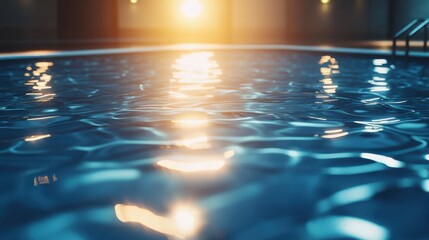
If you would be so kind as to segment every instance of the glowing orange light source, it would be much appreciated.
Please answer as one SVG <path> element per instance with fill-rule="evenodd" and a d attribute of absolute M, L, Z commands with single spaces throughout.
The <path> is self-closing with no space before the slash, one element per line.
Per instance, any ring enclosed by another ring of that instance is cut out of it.
<path fill-rule="evenodd" d="M 321 3 L 326 4 L 330 2 L 330 0 L 321 0 Z"/>
<path fill-rule="evenodd" d="M 182 6 L 182 12 L 186 17 L 190 18 L 194 18 L 199 17 L 202 11 L 202 6 L 200 1 L 198 0 L 185 0 Z"/>
<path fill-rule="evenodd" d="M 130 0 L 130 3 L 135 4 L 139 1 L 137 0 Z"/>

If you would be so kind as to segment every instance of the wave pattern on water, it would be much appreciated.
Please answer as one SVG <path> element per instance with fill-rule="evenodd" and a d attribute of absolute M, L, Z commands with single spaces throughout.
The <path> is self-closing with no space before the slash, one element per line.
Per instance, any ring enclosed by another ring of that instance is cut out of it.
<path fill-rule="evenodd" d="M 173 237 L 191 239 L 345 239 L 428 239 L 429 187 L 429 111 L 429 70 L 427 61 L 405 63 L 369 57 L 340 55 L 335 56 L 277 51 L 199 51 L 5 61 L 0 64 L 0 147 L 1 197 L 0 239 L 69 239 L 106 238 L 106 226 L 110 229 L 107 238 L 124 239 Z"/>

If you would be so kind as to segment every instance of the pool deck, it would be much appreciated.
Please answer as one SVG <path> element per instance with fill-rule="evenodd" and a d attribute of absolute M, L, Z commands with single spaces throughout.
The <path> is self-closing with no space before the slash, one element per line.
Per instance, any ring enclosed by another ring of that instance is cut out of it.
<path fill-rule="evenodd" d="M 57 51 L 53 50 L 39 51 L 30 51 L 10 53 L 0 53 L 0 60 L 25 59 L 49 57 L 70 57 L 79 56 L 102 55 L 121 54 L 145 52 L 167 51 L 188 50 L 280 50 L 299 51 L 314 52 L 337 53 L 368 55 L 383 56 L 388 57 L 392 56 L 392 52 L 390 50 L 386 50 L 363 48 L 348 48 L 344 47 L 322 46 L 287 45 L 247 44 L 232 44 L 228 45 L 216 44 L 176 44 L 172 45 L 136 47 L 113 48 L 86 50 L 77 50 Z M 423 58 L 429 58 L 429 52 L 424 52 L 410 51 L 410 57 Z M 402 51 L 397 51 L 397 56 L 404 56 L 406 52 Z"/>

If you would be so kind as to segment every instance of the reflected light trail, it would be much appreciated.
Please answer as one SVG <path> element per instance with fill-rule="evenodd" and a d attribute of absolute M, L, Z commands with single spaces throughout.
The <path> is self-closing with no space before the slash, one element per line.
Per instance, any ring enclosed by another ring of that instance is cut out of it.
<path fill-rule="evenodd" d="M 378 162 L 383 164 L 389 167 L 394 168 L 400 168 L 404 166 L 404 163 L 390 157 L 385 156 L 383 155 L 368 153 L 362 153 L 360 154 L 361 158 L 362 158 Z"/>
<path fill-rule="evenodd" d="M 188 206 L 177 206 L 174 210 L 172 215 L 167 217 L 158 215 L 151 211 L 150 210 L 132 205 L 116 204 L 115 207 L 115 212 L 118 219 L 122 222 L 126 223 L 133 222 L 138 223 L 148 228 L 163 234 L 183 239 L 191 237 L 197 233 L 201 225 L 201 221 L 197 210 Z"/>
<path fill-rule="evenodd" d="M 51 135 L 50 134 L 47 134 L 43 135 L 33 135 L 29 137 L 25 138 L 25 141 L 29 142 L 34 141 L 40 140 L 46 138 L 51 137 Z"/>
<path fill-rule="evenodd" d="M 323 99 L 322 101 L 318 101 L 315 103 L 324 103 L 329 102 L 336 101 L 336 99 L 331 99 L 331 95 L 335 94 L 339 86 L 335 84 L 332 78 L 334 75 L 339 73 L 340 66 L 339 65 L 336 59 L 328 55 L 322 56 L 318 63 L 321 65 L 320 72 L 323 77 L 324 78 L 319 81 L 323 83 L 322 90 L 318 92 L 317 91 L 316 98 L 319 99 Z"/>
<path fill-rule="evenodd" d="M 390 72 L 390 68 L 386 66 L 387 64 L 387 60 L 383 59 L 374 59 L 373 62 L 374 66 L 374 71 L 377 75 L 372 77 L 372 79 L 367 81 L 373 86 L 370 87 L 370 91 L 373 92 L 385 92 L 390 91 L 390 87 L 389 89 L 388 84 L 386 81 L 386 75 Z"/>
<path fill-rule="evenodd" d="M 395 117 L 389 117 L 387 118 L 377 119 L 369 121 L 353 121 L 356 123 L 365 125 L 364 130 L 362 131 L 369 132 L 376 132 L 383 131 L 384 129 L 383 125 L 394 124 L 398 122 L 400 122 L 400 120 Z"/>
<path fill-rule="evenodd" d="M 386 59 L 375 59 L 374 58 L 373 63 L 375 66 L 380 66 L 384 65 L 388 63 Z"/>
<path fill-rule="evenodd" d="M 170 170 L 173 170 L 186 173 L 194 173 L 206 171 L 216 171 L 221 169 L 225 166 L 226 162 L 224 160 L 218 159 L 220 160 L 207 160 L 199 161 L 187 162 L 181 161 L 165 160 L 161 160 L 157 162 L 157 165 Z"/>
<path fill-rule="evenodd" d="M 389 73 L 390 69 L 387 67 L 382 67 L 376 66 L 378 67 L 374 67 L 374 72 L 381 74 L 385 74 Z"/>
<path fill-rule="evenodd" d="M 206 135 L 202 135 L 202 136 L 187 138 L 180 140 L 176 141 L 176 145 L 180 147 L 185 147 L 193 150 L 202 149 L 206 149 L 210 148 L 210 144 L 208 142 L 208 138 Z"/>
<path fill-rule="evenodd" d="M 325 134 L 320 137 L 330 139 L 334 138 L 338 138 L 348 135 L 348 132 L 345 132 L 341 129 L 337 129 L 335 130 L 329 130 L 325 131 Z"/>
<path fill-rule="evenodd" d="M 40 117 L 28 118 L 27 121 L 31 121 L 42 120 L 53 118 L 59 117 L 57 116 L 46 116 L 44 117 Z"/>
<path fill-rule="evenodd" d="M 36 102 L 46 102 L 51 100 L 56 96 L 53 92 L 46 91 L 53 88 L 49 85 L 52 79 L 52 75 L 48 74 L 49 68 L 53 66 L 53 62 L 37 62 L 34 64 L 35 68 L 28 66 L 25 68 L 28 72 L 23 75 L 30 78 L 23 84 L 27 86 L 32 86 L 32 89 L 37 91 L 32 91 L 25 94 L 31 96 L 35 96 Z"/>
<path fill-rule="evenodd" d="M 226 164 L 226 160 L 231 158 L 235 156 L 235 150 L 228 150 L 223 153 L 223 156 L 208 158 L 204 156 L 186 156 L 186 160 L 182 160 L 183 156 L 178 156 L 181 158 L 177 160 L 166 159 L 157 161 L 157 165 L 163 168 L 184 173 L 193 173 L 213 171 L 217 171 L 222 169 Z"/>
<path fill-rule="evenodd" d="M 170 82 L 170 98 L 175 98 L 184 99 L 188 98 L 192 99 L 199 98 L 211 98 L 212 94 L 207 93 L 211 90 L 216 89 L 215 84 L 222 82 L 219 77 L 222 73 L 218 63 L 213 59 L 214 53 L 212 52 L 193 52 L 195 53 L 185 54 L 178 58 L 172 66 L 173 72 L 173 76 Z"/>
<path fill-rule="evenodd" d="M 191 115 L 189 118 L 183 118 L 175 120 L 172 120 L 172 122 L 179 125 L 180 126 L 184 127 L 188 127 L 192 128 L 195 127 L 204 126 L 208 124 L 208 120 L 206 118 L 202 118 L 197 116 L 192 117 Z"/>
<path fill-rule="evenodd" d="M 194 108 L 195 104 L 199 104 L 210 103 L 215 93 L 216 86 L 222 82 L 220 78 L 222 71 L 217 61 L 213 58 L 215 53 L 207 51 L 201 51 L 184 54 L 176 59 L 172 65 L 173 74 L 170 83 L 169 95 L 174 109 L 179 113 L 171 121 L 175 127 L 193 131 L 189 133 L 180 131 L 181 137 L 174 141 L 175 146 L 187 148 L 191 150 L 205 150 L 212 147 L 209 142 L 209 138 L 203 129 L 207 128 L 209 124 L 209 115 L 203 107 L 190 111 L 190 108 Z M 177 153 L 170 153 L 169 156 L 162 157 L 156 162 L 156 166 L 169 170 L 185 173 L 193 173 L 215 171 L 222 169 L 226 164 L 225 160 L 233 157 L 236 153 L 230 150 L 219 156 L 207 156 L 207 153 L 201 154 L 197 152 L 198 156 L 194 153 L 189 154 L 181 152 Z"/>

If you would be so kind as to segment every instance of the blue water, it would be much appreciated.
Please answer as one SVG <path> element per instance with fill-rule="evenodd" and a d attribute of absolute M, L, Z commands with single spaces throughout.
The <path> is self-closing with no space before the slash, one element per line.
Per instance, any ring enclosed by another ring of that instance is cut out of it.
<path fill-rule="evenodd" d="M 429 62 L 421 60 L 406 63 L 380 57 L 276 51 L 218 51 L 139 53 L 138 54 L 0 61 L 0 213 L 0 239 L 271 239 L 429 239 L 429 96 Z"/>

